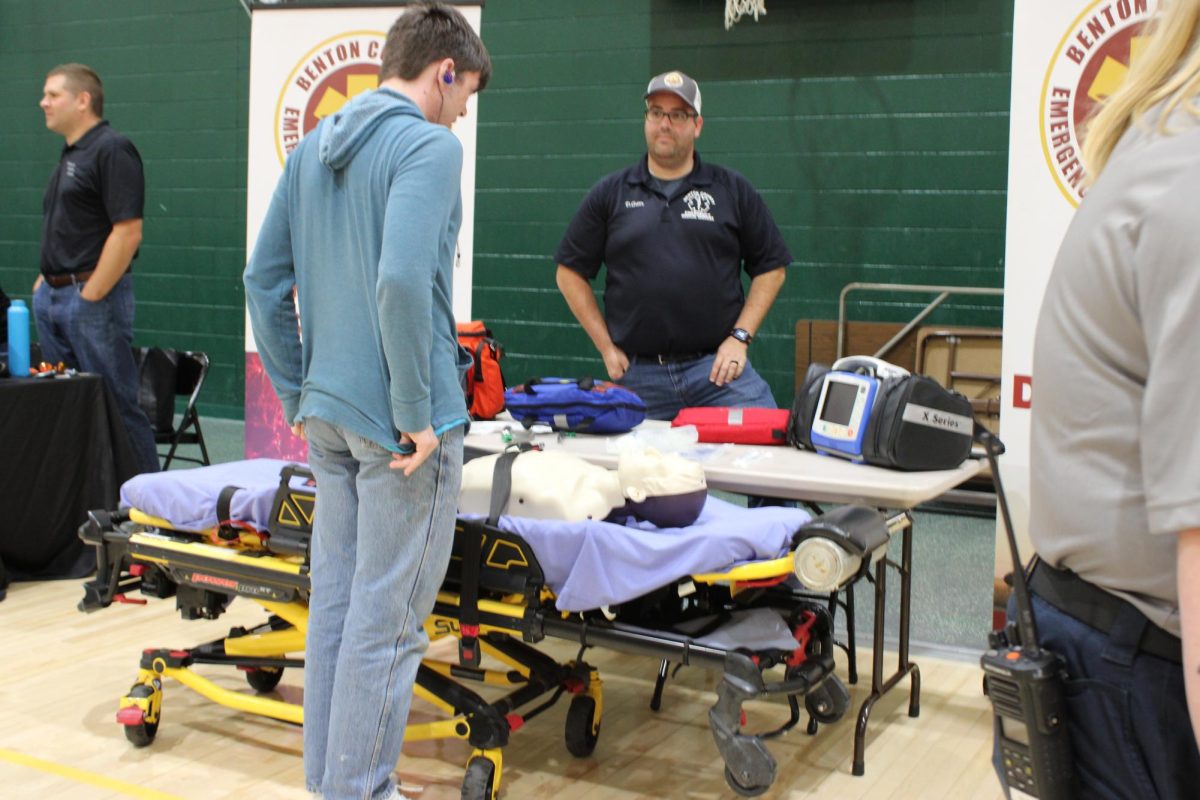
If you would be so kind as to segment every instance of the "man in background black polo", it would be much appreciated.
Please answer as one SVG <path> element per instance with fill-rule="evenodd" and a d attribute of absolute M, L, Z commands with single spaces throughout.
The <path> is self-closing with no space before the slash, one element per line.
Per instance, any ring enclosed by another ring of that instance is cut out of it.
<path fill-rule="evenodd" d="M 139 375 L 131 349 L 134 311 L 133 283 L 129 268 L 141 242 L 144 195 L 144 179 L 141 158 L 133 144 L 103 121 L 103 88 L 97 73 L 82 64 L 63 64 L 47 73 L 41 105 L 48 129 L 64 137 L 66 143 L 43 199 L 41 274 L 34 286 L 33 309 L 44 360 L 102 375 L 116 402 L 141 472 L 158 471 L 159 465 L 151 423 L 138 404 Z"/>
<path fill-rule="evenodd" d="M 634 165 L 605 177 L 592 188 L 570 224 L 556 253 L 558 287 L 603 359 L 609 377 L 636 392 L 646 404 L 651 419 L 673 419 L 681 408 L 691 406 L 776 407 L 769 385 L 753 370 L 748 357 L 749 345 L 781 287 L 791 255 L 765 203 L 743 175 L 700 159 L 694 148 L 703 126 L 700 89 L 693 79 L 674 70 L 652 78 L 644 95 L 647 155 Z M 589 284 L 604 263 L 606 269 L 603 315 Z M 750 276 L 749 293 L 743 294 L 741 271 Z"/>

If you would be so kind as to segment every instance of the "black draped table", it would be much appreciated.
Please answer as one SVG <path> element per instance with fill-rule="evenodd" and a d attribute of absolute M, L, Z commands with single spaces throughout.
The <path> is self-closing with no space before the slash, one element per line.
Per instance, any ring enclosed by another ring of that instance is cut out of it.
<path fill-rule="evenodd" d="M 91 509 L 116 509 L 120 485 L 136 472 L 133 457 L 124 426 L 103 380 L 98 375 L 84 374 L 67 377 L 0 379 L 0 594 L 2 598 L 5 567 L 11 579 L 71 578 L 85 575 L 95 568 L 94 552 L 80 541 L 76 532 Z"/>

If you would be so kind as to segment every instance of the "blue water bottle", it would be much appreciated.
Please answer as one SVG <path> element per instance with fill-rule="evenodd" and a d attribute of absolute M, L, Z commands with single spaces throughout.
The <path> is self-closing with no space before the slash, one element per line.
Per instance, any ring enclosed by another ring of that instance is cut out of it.
<path fill-rule="evenodd" d="M 10 374 L 15 377 L 28 377 L 30 368 L 30 333 L 29 310 L 22 299 L 12 300 L 7 312 L 8 348 L 8 361 Z"/>

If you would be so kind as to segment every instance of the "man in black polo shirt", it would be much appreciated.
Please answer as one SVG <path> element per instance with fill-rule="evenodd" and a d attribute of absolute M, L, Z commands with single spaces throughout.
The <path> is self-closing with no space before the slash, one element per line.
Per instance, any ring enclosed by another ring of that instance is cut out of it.
<path fill-rule="evenodd" d="M 65 64 L 54 68 L 47 74 L 41 105 L 48 129 L 63 136 L 66 143 L 43 199 L 41 273 L 34 287 L 33 310 L 44 359 L 102 375 L 115 399 L 142 472 L 156 471 L 160 468 L 150 421 L 138 404 L 139 375 L 131 349 L 134 308 L 133 284 L 129 269 L 141 243 L 144 190 L 142 163 L 135 146 L 103 120 L 103 88 L 97 73 L 82 64 Z"/>
<path fill-rule="evenodd" d="M 701 93 L 694 79 L 674 70 L 652 78 L 646 91 L 645 130 L 647 156 L 632 166 L 604 178 L 592 188 L 570 224 L 556 253 L 558 287 L 605 362 L 609 377 L 633 390 L 646 402 L 650 419 L 672 419 L 682 407 L 694 406 L 776 407 L 770 388 L 748 363 L 748 347 L 783 283 L 791 255 L 767 207 L 748 181 L 737 172 L 702 162 L 693 145 L 702 131 Z M 603 263 L 607 267 L 602 315 L 590 285 Z M 743 268 L 751 279 L 749 293 L 744 296 L 740 273 Z"/>

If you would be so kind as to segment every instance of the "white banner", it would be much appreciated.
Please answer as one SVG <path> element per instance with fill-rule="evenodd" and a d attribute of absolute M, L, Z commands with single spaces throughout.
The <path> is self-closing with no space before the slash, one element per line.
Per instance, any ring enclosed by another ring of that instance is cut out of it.
<path fill-rule="evenodd" d="M 357 94 L 377 88 L 382 49 L 388 30 L 405 7 L 392 7 L 308 9 L 304 8 L 255 9 L 252 16 L 249 91 L 247 201 L 247 254 L 251 252 L 287 155 L 316 124 Z M 247 319 L 246 332 L 246 457 L 306 458 L 302 443 L 292 437 L 281 417 L 280 406 L 262 370 Z M 470 320 L 471 304 L 477 100 L 470 98 L 466 117 L 455 123 L 453 130 L 463 144 L 462 194 L 463 218 L 455 266 L 453 307 L 456 319 Z M 476 31 L 480 31 L 481 6 L 456 6 Z"/>
<path fill-rule="evenodd" d="M 1030 406 L 1033 401 L 1032 362 L 1035 326 L 1049 273 L 1065 230 L 1086 189 L 1083 179 L 1086 173 L 1079 142 L 1081 124 L 1095 105 L 1120 85 L 1140 46 L 1139 30 L 1158 4 L 1156 0 L 1016 0 L 1014 17 L 1003 336 L 1001 438 L 1007 448 L 1001 471 L 1022 553 L 1028 556 Z M 997 594 L 1007 595 L 998 579 L 1012 569 L 1003 535 L 997 535 Z"/>

